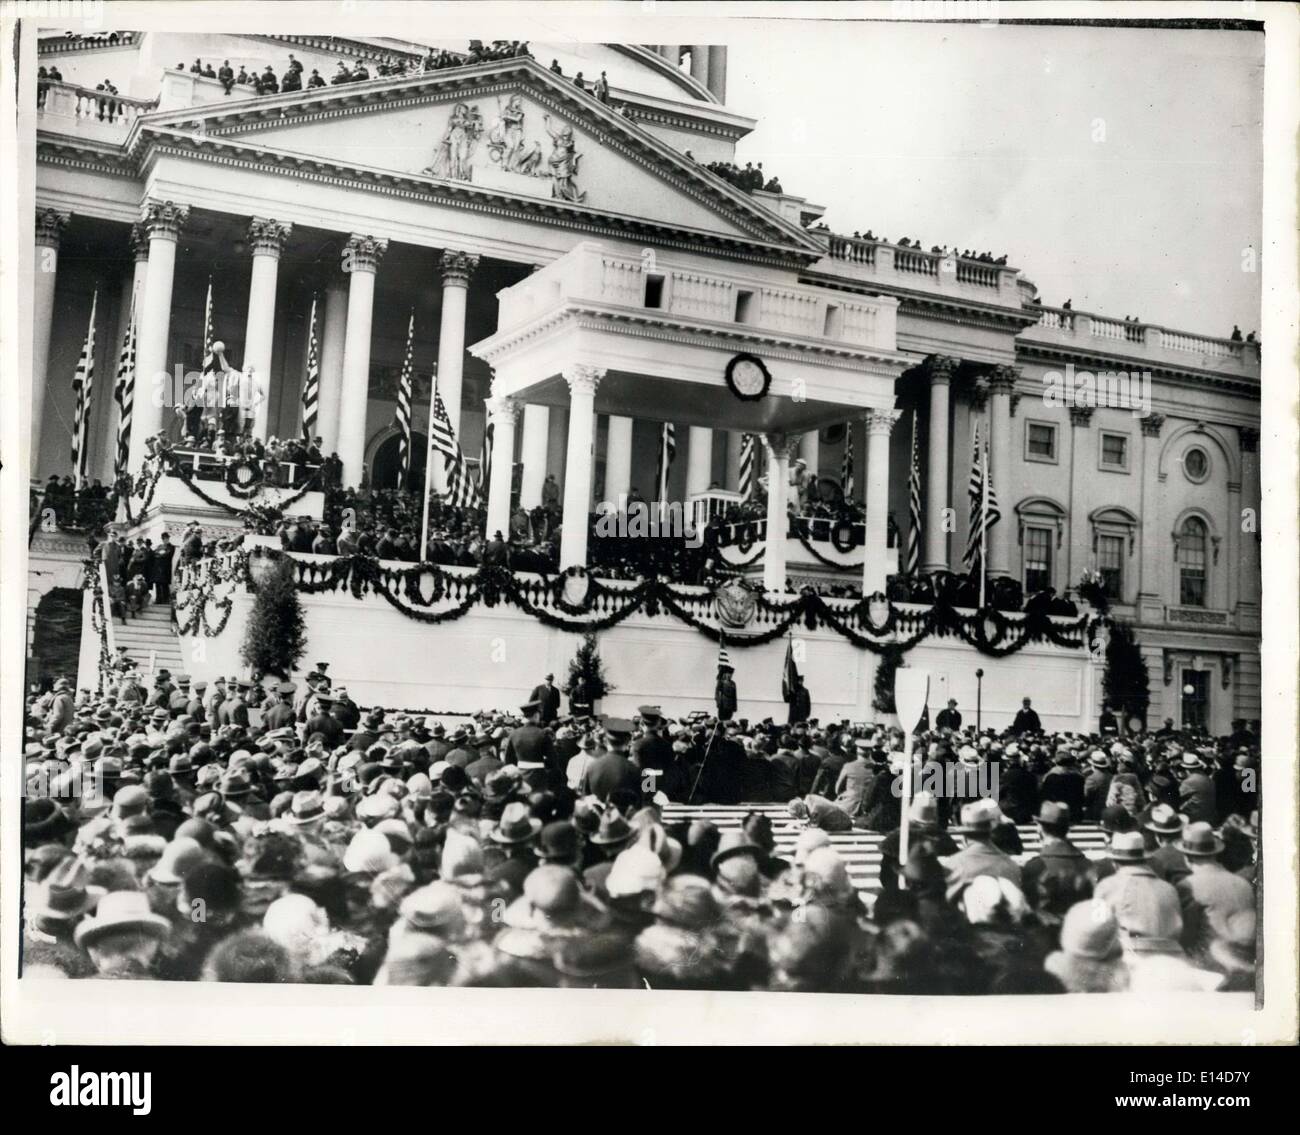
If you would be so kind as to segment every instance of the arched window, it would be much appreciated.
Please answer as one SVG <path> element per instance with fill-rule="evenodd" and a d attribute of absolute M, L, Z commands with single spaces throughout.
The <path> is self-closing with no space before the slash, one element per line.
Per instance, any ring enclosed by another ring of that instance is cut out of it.
<path fill-rule="evenodd" d="M 1184 606 L 1202 607 L 1206 606 L 1207 556 L 1208 535 L 1205 523 L 1197 517 L 1187 517 L 1180 530 L 1177 546 L 1180 604 Z"/>

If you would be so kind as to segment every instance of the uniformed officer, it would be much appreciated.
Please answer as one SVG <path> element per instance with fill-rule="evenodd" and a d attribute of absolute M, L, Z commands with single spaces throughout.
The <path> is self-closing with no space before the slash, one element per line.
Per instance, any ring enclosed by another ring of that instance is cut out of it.
<path fill-rule="evenodd" d="M 532 700 L 521 707 L 526 723 L 514 729 L 507 737 L 502 755 L 505 764 L 515 764 L 525 767 L 556 766 L 557 758 L 555 752 L 553 734 L 542 725 L 543 703 L 538 700 Z"/>
<path fill-rule="evenodd" d="M 294 725 L 295 717 L 292 700 L 297 688 L 295 683 L 287 681 L 279 684 L 274 691 L 274 701 L 263 713 L 263 724 L 269 731 Z"/>
<path fill-rule="evenodd" d="M 720 721 L 729 721 L 734 715 L 738 707 L 738 699 L 736 686 L 733 678 L 734 670 L 730 665 L 724 664 L 719 666 L 715 695 L 715 701 Z"/>

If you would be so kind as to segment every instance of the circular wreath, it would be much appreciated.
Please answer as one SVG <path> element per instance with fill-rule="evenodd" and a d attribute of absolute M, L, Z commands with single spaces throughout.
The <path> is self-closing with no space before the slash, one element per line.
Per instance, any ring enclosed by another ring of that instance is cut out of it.
<path fill-rule="evenodd" d="M 725 374 L 726 383 L 734 396 L 743 401 L 758 401 L 767 395 L 771 384 L 771 375 L 763 361 L 758 356 L 748 353 L 741 353 L 734 356 L 727 364 Z M 743 363 L 748 363 L 757 367 L 763 379 L 762 387 L 758 392 L 752 393 L 743 392 L 737 385 L 734 376 L 735 370 Z"/>
<path fill-rule="evenodd" d="M 558 609 L 569 615 L 582 615 L 589 614 L 593 608 L 596 591 L 591 578 L 585 567 L 574 565 L 557 575 L 552 586 L 552 599 Z M 566 594 L 570 589 L 576 590 L 580 585 L 582 589 L 582 598 L 576 602 L 571 601 Z"/>
<path fill-rule="evenodd" d="M 850 521 L 844 519 L 830 528 L 829 537 L 832 545 L 840 554 L 848 554 L 859 546 L 854 531 L 855 525 Z"/>
<path fill-rule="evenodd" d="M 225 486 L 231 495 L 239 499 L 249 499 L 257 494 L 262 489 L 263 473 L 261 467 L 246 459 L 241 459 L 228 464 L 224 472 Z"/>

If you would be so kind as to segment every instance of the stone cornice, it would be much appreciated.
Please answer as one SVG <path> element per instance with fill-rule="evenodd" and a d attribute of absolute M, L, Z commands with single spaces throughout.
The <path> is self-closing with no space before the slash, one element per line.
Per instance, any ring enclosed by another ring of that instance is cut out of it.
<path fill-rule="evenodd" d="M 175 130 L 201 144 L 236 133 L 245 134 L 289 123 L 296 124 L 372 111 L 378 105 L 388 109 L 465 99 L 468 88 L 486 94 L 525 87 L 530 95 L 554 113 L 579 120 L 600 135 L 601 144 L 642 167 L 752 235 L 757 242 L 780 248 L 784 256 L 808 263 L 823 256 L 822 246 L 802 229 L 752 202 L 747 195 L 692 163 L 689 159 L 569 82 L 555 77 L 533 59 L 515 58 L 402 77 L 389 77 L 356 84 L 262 97 L 231 104 L 214 104 L 141 116 L 132 126 L 125 150 L 139 161 L 141 150 Z M 382 171 L 388 176 L 403 177 L 401 173 Z M 455 187 L 472 183 L 447 182 Z M 303 155 L 287 155 L 302 161 Z"/>
<path fill-rule="evenodd" d="M 1177 385 L 1204 389 L 1208 387 L 1230 393 L 1242 395 L 1258 400 L 1260 396 L 1260 380 L 1256 377 L 1244 375 L 1229 375 L 1222 372 L 1188 367 L 1178 367 L 1162 361 L 1076 350 L 1038 342 L 1016 340 L 1017 361 L 1025 360 L 1068 363 L 1094 371 L 1130 370 L 1140 372 L 1149 371 L 1154 379 Z"/>
<path fill-rule="evenodd" d="M 119 147 L 72 138 L 38 129 L 36 137 L 37 162 L 79 169 L 99 174 L 136 180 L 139 175 L 137 166 L 126 158 Z"/>
<path fill-rule="evenodd" d="M 578 327 L 671 342 L 752 350 L 756 345 L 766 348 L 769 357 L 796 360 L 816 354 L 818 365 L 860 371 L 865 363 L 875 373 L 901 374 L 910 361 L 900 354 L 786 335 L 751 325 L 722 324 L 687 319 L 654 309 L 643 311 L 583 303 L 564 304 L 526 324 L 492 336 L 484 350 L 479 344 L 470 348 L 471 353 L 489 364 L 568 323 Z"/>
<path fill-rule="evenodd" d="M 1036 318 L 1025 313 L 1023 308 L 981 303 L 957 294 L 925 293 L 894 287 L 886 283 L 858 281 L 819 272 L 802 272 L 799 278 L 799 283 L 867 296 L 887 295 L 899 299 L 899 315 L 919 315 L 929 319 L 966 326 L 988 327 L 1002 330 L 1011 329 L 1017 333 L 1036 322 Z"/>

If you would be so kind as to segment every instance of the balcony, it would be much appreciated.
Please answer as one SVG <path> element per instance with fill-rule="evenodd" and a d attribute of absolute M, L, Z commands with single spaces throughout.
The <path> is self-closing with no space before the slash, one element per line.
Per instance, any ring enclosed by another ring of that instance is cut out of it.
<path fill-rule="evenodd" d="M 1194 334 L 1143 322 L 1124 321 L 1082 311 L 1051 307 L 1037 307 L 1040 317 L 1038 323 L 1020 334 L 1019 342 L 1049 346 L 1070 346 L 1082 351 L 1118 355 L 1186 369 L 1206 369 L 1258 379 L 1260 371 L 1260 344 Z"/>
<path fill-rule="evenodd" d="M 38 129 L 103 142 L 119 144 L 125 140 L 133 123 L 141 115 L 157 109 L 160 103 L 157 98 L 146 100 L 119 94 L 111 94 L 70 83 L 52 82 L 45 86 L 43 99 L 38 102 L 37 117 Z"/>
<path fill-rule="evenodd" d="M 880 241 L 821 232 L 827 243 L 827 255 L 814 266 L 814 270 L 830 275 L 916 291 L 932 291 L 995 304 L 1019 307 L 1023 301 L 1023 285 L 1032 286 L 1020 280 L 1018 270 L 1004 265 Z"/>
<path fill-rule="evenodd" d="M 854 297 L 797 284 L 773 284 L 698 268 L 662 255 L 635 256 L 591 242 L 584 242 L 542 271 L 500 294 L 499 332 L 507 332 L 567 304 L 586 304 L 653 312 L 657 317 L 675 318 L 701 324 L 743 326 L 784 336 L 833 341 L 849 347 L 894 351 L 897 306 L 892 299 Z"/>

